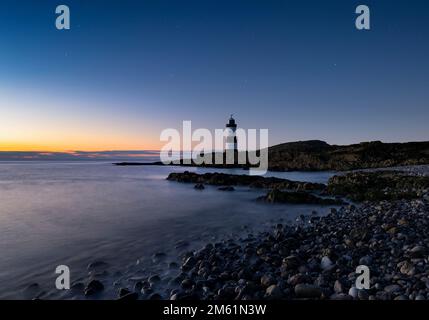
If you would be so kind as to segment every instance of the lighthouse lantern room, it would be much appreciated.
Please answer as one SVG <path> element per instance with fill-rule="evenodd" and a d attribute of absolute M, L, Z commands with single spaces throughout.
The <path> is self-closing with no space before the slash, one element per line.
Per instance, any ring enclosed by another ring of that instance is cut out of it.
<path fill-rule="evenodd" d="M 237 125 L 234 119 L 232 113 L 229 120 L 229 121 L 226 125 L 226 144 L 225 149 L 228 150 L 232 150 L 236 151 L 238 150 L 237 145 L 237 140 L 236 133 Z"/>

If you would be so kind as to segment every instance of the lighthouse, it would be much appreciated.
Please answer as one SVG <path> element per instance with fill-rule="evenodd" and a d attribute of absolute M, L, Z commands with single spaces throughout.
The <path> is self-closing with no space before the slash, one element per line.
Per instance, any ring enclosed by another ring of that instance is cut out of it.
<path fill-rule="evenodd" d="M 237 140 L 236 133 L 237 125 L 234 119 L 232 113 L 229 120 L 229 121 L 226 125 L 226 144 L 225 148 L 227 151 L 230 150 L 236 151 L 238 150 L 237 145 Z"/>

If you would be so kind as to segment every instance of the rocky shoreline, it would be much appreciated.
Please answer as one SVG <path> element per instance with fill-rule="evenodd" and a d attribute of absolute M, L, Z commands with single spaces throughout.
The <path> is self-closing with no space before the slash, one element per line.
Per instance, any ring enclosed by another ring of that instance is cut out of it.
<path fill-rule="evenodd" d="M 287 299 L 380 300 L 429 300 L 429 197 L 428 178 L 408 173 L 378 171 L 380 172 L 352 173 L 331 178 L 326 189 L 321 186 L 308 188 L 325 191 L 332 195 L 344 195 L 363 202 L 358 206 L 350 205 L 335 209 L 326 217 L 311 216 L 303 217 L 301 223 L 295 226 L 276 224 L 271 231 L 248 235 L 239 240 L 229 239 L 214 244 L 210 243 L 200 250 L 187 252 L 184 256 L 177 276 L 168 282 L 168 288 L 160 296 L 166 299 L 178 300 L 189 299 L 220 300 Z M 234 178 L 216 175 L 200 175 L 185 173 L 169 175 L 169 180 L 224 185 L 236 185 Z M 356 268 L 360 265 L 366 265 L 370 271 L 370 286 L 368 290 L 356 288 Z M 261 183 L 277 193 L 282 182 L 267 180 L 271 183 Z M 288 190 L 292 186 L 298 189 L 302 186 L 288 182 Z M 364 201 L 367 197 L 373 201 Z M 243 185 L 243 177 L 239 181 Z"/>
<path fill-rule="evenodd" d="M 249 235 L 239 241 L 229 239 L 213 244 L 209 243 L 201 250 L 186 253 L 182 258 L 181 270 L 176 277 L 169 282 L 169 289 L 160 294 L 163 298 L 175 300 L 190 299 L 225 300 L 278 299 L 390 300 L 422 300 L 429 299 L 429 221 L 427 217 L 429 210 L 429 201 L 425 200 L 400 200 L 389 202 L 385 201 L 372 203 L 366 202 L 359 207 L 349 206 L 333 211 L 326 217 L 306 217 L 305 225 L 289 226 L 278 224 L 274 226 L 272 231 Z M 370 270 L 371 286 L 369 290 L 359 290 L 355 287 L 356 269 L 358 265 L 367 265 Z"/>
<path fill-rule="evenodd" d="M 105 263 L 96 260 L 87 267 L 90 275 L 86 281 L 74 282 L 72 288 L 78 297 L 96 298 L 109 288 L 117 292 L 117 298 L 123 300 L 147 299 L 188 300 L 253 300 L 257 299 L 282 300 L 308 299 L 323 300 L 429 300 L 429 176 L 420 172 L 416 174 L 411 171 L 381 171 L 352 172 L 332 177 L 327 185 L 293 181 L 282 179 L 211 173 L 201 175 L 189 172 L 171 173 L 168 177 L 169 181 L 188 183 L 201 190 L 207 185 L 212 185 L 223 191 L 234 191 L 236 187 L 267 189 L 267 195 L 259 199 L 269 203 L 315 203 L 335 206 L 342 203 L 341 196 L 358 202 L 354 205 L 343 205 L 337 209 L 332 208 L 327 216 L 320 216 L 310 211 L 303 215 L 293 224 L 273 223 L 269 229 L 258 233 L 247 229 L 240 237 L 228 237 L 213 241 L 208 241 L 199 249 L 183 247 L 185 251 L 176 259 L 170 260 L 167 273 L 147 271 L 140 275 L 118 275 L 119 280 L 112 283 L 103 278 L 108 271 Z M 370 273 L 370 289 L 360 289 L 356 288 L 356 268 L 361 265 L 368 266 Z M 153 256 L 154 261 L 165 261 L 165 253 L 160 252 Z"/>
<path fill-rule="evenodd" d="M 429 177 L 425 175 L 418 175 L 412 172 L 398 171 L 392 171 L 378 170 L 380 171 L 353 172 L 342 175 L 337 175 L 330 178 L 327 186 L 326 193 L 333 196 L 342 196 L 357 202 L 366 201 L 412 199 L 417 199 L 429 194 Z"/>
<path fill-rule="evenodd" d="M 171 276 L 153 273 L 147 276 L 134 279 L 133 287 L 117 287 L 117 298 L 123 300 L 147 299 L 188 300 L 309 300 L 429 300 L 429 222 L 427 218 L 429 211 L 429 199 L 388 201 L 364 202 L 359 206 L 349 205 L 333 210 L 325 217 L 310 215 L 303 217 L 295 225 L 273 224 L 271 230 L 257 233 L 250 233 L 239 238 L 228 238 L 212 243 L 208 243 L 198 250 L 186 251 L 180 258 L 180 263 L 170 262 Z M 368 290 L 356 288 L 356 267 L 366 265 L 370 271 L 370 286 Z M 89 299 L 104 290 L 103 282 L 93 279 L 86 285 L 74 289 L 82 290 Z M 104 266 L 99 262 L 88 266 L 90 271 Z"/>

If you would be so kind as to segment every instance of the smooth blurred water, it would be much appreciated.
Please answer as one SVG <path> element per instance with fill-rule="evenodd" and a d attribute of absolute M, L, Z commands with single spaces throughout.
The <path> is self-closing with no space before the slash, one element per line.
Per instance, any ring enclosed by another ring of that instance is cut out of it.
<path fill-rule="evenodd" d="M 216 187 L 208 187 L 202 191 L 194 190 L 192 184 L 183 184 L 165 180 L 168 173 L 185 171 L 208 172 L 219 171 L 243 174 L 244 170 L 227 170 L 153 166 L 122 167 L 100 162 L 18 162 L 0 163 L 0 298 L 23 298 L 22 289 L 31 283 L 37 282 L 52 298 L 62 298 L 61 294 L 54 288 L 55 278 L 54 270 L 57 265 L 64 264 L 71 268 L 72 281 L 87 276 L 86 265 L 95 260 L 106 260 L 114 270 L 122 270 L 134 265 L 136 261 L 150 261 L 151 254 L 161 251 L 167 253 L 167 259 L 174 260 L 183 248 L 174 248 L 178 240 L 188 241 L 192 249 L 208 241 L 215 241 L 227 235 L 242 234 L 247 228 L 259 230 L 268 222 L 282 219 L 292 221 L 300 214 L 307 214 L 316 209 L 321 215 L 329 209 L 302 205 L 269 205 L 253 201 L 264 192 L 242 187 L 233 192 L 218 191 Z M 302 173 L 293 172 L 274 174 L 285 178 L 304 181 L 325 182 L 333 173 Z M 114 298 L 114 292 L 106 290 L 104 298 Z"/>

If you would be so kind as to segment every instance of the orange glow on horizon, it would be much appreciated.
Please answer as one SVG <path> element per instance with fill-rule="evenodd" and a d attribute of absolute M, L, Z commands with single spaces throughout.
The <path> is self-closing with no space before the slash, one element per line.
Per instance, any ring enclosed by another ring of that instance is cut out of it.
<path fill-rule="evenodd" d="M 141 150 L 160 150 L 164 144 L 159 140 L 160 127 L 155 119 L 125 114 L 109 114 L 107 107 L 113 108 L 114 106 L 95 101 L 82 101 L 73 97 L 62 97 L 58 99 L 56 92 L 40 92 L 35 89 L 24 89 L 9 88 L 5 89 L 0 86 L 0 151 L 7 152 L 61 152 L 84 151 L 89 152 L 112 151 Z M 62 101 L 59 106 L 58 100 Z"/>
<path fill-rule="evenodd" d="M 155 143 L 150 141 L 143 143 L 110 143 L 106 139 L 106 143 L 93 145 L 89 143 L 84 144 L 80 143 L 60 144 L 37 144 L 21 142 L 16 142 L 16 143 L 0 141 L 0 152 L 58 152 L 71 153 L 74 151 L 95 152 L 106 151 L 115 151 L 138 150 L 160 150 L 162 146 L 161 142 Z"/>

